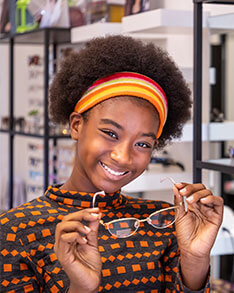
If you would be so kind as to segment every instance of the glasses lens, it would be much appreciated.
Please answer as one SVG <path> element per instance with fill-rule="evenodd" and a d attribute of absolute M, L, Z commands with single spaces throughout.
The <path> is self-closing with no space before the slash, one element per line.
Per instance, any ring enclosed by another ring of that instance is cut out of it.
<path fill-rule="evenodd" d="M 127 219 L 122 219 L 109 223 L 108 228 L 109 232 L 114 236 L 118 238 L 125 238 L 130 236 L 135 233 L 139 226 L 139 224 L 137 220 L 133 218 L 125 218 Z"/>
<path fill-rule="evenodd" d="M 157 228 L 165 228 L 171 225 L 175 222 L 177 214 L 177 209 L 172 207 L 172 208 L 159 212 L 157 212 L 151 215 L 150 218 L 150 224 Z"/>

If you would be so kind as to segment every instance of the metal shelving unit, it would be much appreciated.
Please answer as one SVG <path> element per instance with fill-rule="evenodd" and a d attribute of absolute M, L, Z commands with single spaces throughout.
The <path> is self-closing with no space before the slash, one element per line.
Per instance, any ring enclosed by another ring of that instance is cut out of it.
<path fill-rule="evenodd" d="M 222 173 L 230 174 L 234 174 L 234 166 L 233 166 L 222 159 L 213 161 L 202 161 L 202 28 L 203 4 L 234 4 L 234 0 L 228 0 L 224 1 L 220 0 L 193 0 L 194 4 L 194 97 L 193 134 L 193 182 L 202 182 L 202 169 L 206 169 L 218 171 Z"/>
<path fill-rule="evenodd" d="M 0 39 L 0 43 L 9 43 L 9 130 L 0 129 L 0 133 L 8 133 L 9 137 L 9 208 L 12 208 L 13 204 L 14 176 L 14 137 L 17 135 L 28 137 L 39 138 L 43 139 L 43 183 L 44 191 L 48 187 L 49 179 L 49 140 L 52 139 L 55 146 L 58 139 L 70 137 L 67 135 L 49 135 L 49 128 L 48 105 L 49 72 L 49 48 L 52 44 L 54 58 L 56 58 L 56 49 L 58 44 L 70 43 L 70 29 L 64 28 L 42 28 L 20 34 L 14 34 Z M 14 130 L 14 48 L 15 44 L 41 44 L 44 48 L 44 134 L 40 135 L 31 133 L 25 133 Z"/>

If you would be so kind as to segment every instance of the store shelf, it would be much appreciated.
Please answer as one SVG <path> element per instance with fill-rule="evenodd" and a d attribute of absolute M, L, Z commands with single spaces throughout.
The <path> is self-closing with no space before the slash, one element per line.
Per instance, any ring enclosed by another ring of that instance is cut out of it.
<path fill-rule="evenodd" d="M 23 33 L 18 33 L 11 36 L 9 35 L 0 39 L 0 42 L 8 42 L 10 38 L 14 38 L 14 42 L 17 44 L 31 44 L 29 45 L 36 44 L 44 44 L 45 38 L 45 33 L 48 32 L 50 36 L 49 35 L 49 40 L 50 44 L 56 44 L 69 43 L 70 41 L 70 29 L 68 28 L 41 28 Z"/>
<path fill-rule="evenodd" d="M 49 135 L 49 139 L 71 139 L 71 135 Z"/>
<path fill-rule="evenodd" d="M 234 33 L 234 13 L 228 13 L 230 14 L 226 14 L 213 16 L 208 17 L 207 23 L 208 21 L 208 26 L 213 34 L 221 34 L 230 33 Z"/>
<path fill-rule="evenodd" d="M 193 11 L 179 10 L 161 9 L 157 9 L 134 15 L 127 16 L 122 18 L 122 33 L 134 32 L 143 33 L 166 34 L 192 34 L 193 30 Z M 206 18 L 208 14 L 204 12 L 204 20 L 203 25 L 206 26 Z"/>
<path fill-rule="evenodd" d="M 5 44 L 9 43 L 9 34 L 0 34 L 0 44 Z"/>
<path fill-rule="evenodd" d="M 125 2 L 127 1 L 123 0 L 107 0 L 107 4 L 121 5 L 125 5 Z"/>
<path fill-rule="evenodd" d="M 173 178 L 176 182 L 191 182 L 192 180 L 192 175 L 191 173 L 181 172 L 167 172 L 165 169 L 164 172 L 160 172 L 146 171 L 141 175 L 133 181 L 127 185 L 123 187 L 122 186 L 122 191 L 127 193 L 140 192 L 154 191 L 161 190 L 167 190 L 172 188 L 172 184 L 170 181 L 166 180 L 160 184 L 160 180 L 165 176 Z"/>
<path fill-rule="evenodd" d="M 11 133 L 13 135 L 17 135 L 26 137 L 37 138 L 44 138 L 44 135 L 43 134 L 29 133 L 18 131 L 10 131 L 12 132 L 8 131 L 10 130 L 0 129 L 0 133 Z M 72 137 L 69 135 L 49 135 L 48 139 L 69 139 Z"/>
<path fill-rule="evenodd" d="M 234 121 L 227 121 L 225 122 L 219 122 L 203 123 L 202 126 L 202 141 L 207 141 L 216 142 L 221 141 L 234 140 L 234 130 L 233 132 L 234 126 Z M 186 123 L 183 129 L 183 133 L 181 138 L 175 140 L 175 141 L 180 142 L 192 142 L 193 140 L 193 124 L 191 123 Z"/>
<path fill-rule="evenodd" d="M 57 138 L 68 138 L 71 136 L 61 135 L 49 135 L 50 130 L 49 127 L 49 117 L 47 109 L 48 101 L 49 78 L 50 72 L 50 46 L 53 47 L 53 60 L 56 60 L 56 46 L 60 44 L 70 43 L 70 28 L 40 28 L 35 30 L 30 31 L 20 34 L 13 34 L 7 37 L 9 44 L 9 65 L 10 82 L 9 91 L 9 111 L 8 116 L 11 122 L 10 125 L 10 130 L 6 131 L 0 131 L 3 133 L 8 133 L 9 137 L 9 208 L 12 208 L 14 200 L 13 192 L 14 190 L 14 139 L 15 135 L 25 137 L 38 138 L 43 141 L 43 187 L 44 191 L 48 187 L 49 183 L 49 140 L 52 138 L 55 145 Z M 43 75 L 44 81 L 43 94 L 43 105 L 46 105 L 43 116 L 44 123 L 40 133 L 26 133 L 22 131 L 15 131 L 13 123 L 14 119 L 14 97 L 15 93 L 14 86 L 14 69 L 15 51 L 14 49 L 16 44 L 38 45 L 42 45 L 44 49 L 43 63 L 44 67 Z"/>
<path fill-rule="evenodd" d="M 206 161 L 197 161 L 196 164 L 196 168 L 203 169 L 205 169 L 217 171 L 228 174 L 234 174 L 234 165 L 232 159 L 222 158 L 220 159 L 214 159 Z"/>
<path fill-rule="evenodd" d="M 93 38 L 100 37 L 108 35 L 121 34 L 121 23 L 95 23 L 93 24 L 76 27 L 71 29 L 71 43 L 79 43 L 86 42 L 92 39 Z"/>
<path fill-rule="evenodd" d="M 9 133 L 9 130 L 4 129 L 0 129 L 0 133 Z"/>
<path fill-rule="evenodd" d="M 228 121 L 224 122 L 213 122 L 208 124 L 207 127 L 207 136 L 208 140 L 215 141 L 223 141 L 234 140 L 234 121 Z"/>

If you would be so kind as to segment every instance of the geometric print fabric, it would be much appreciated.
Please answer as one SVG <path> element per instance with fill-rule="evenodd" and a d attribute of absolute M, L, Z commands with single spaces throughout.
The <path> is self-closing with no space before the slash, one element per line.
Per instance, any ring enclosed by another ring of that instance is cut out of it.
<path fill-rule="evenodd" d="M 56 226 L 66 214 L 92 206 L 93 193 L 75 192 L 61 190 L 56 186 L 50 186 L 44 196 L 38 198 L 17 208 L 11 210 L 4 214 L 0 215 L 0 292 L 50 292 L 54 293 L 65 292 L 69 286 L 69 280 L 59 262 L 53 250 L 55 230 Z M 179 272 L 178 261 L 179 256 L 174 225 L 159 231 L 144 221 L 132 237 L 117 239 L 113 236 L 100 224 L 99 229 L 98 243 L 102 262 L 102 278 L 98 292 L 169 292 L 192 292 L 183 286 Z M 118 218 L 133 217 L 141 219 L 146 217 L 156 210 L 170 206 L 166 202 L 137 199 L 125 196 L 118 192 L 112 194 L 100 195 L 96 200 L 97 204 L 103 211 L 102 221 L 107 222 Z M 209 292 L 209 282 L 206 286 L 201 292 Z"/>

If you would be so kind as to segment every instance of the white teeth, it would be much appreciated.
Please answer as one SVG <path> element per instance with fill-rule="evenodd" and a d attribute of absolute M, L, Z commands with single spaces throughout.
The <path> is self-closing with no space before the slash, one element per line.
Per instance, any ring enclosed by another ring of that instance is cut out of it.
<path fill-rule="evenodd" d="M 123 175 L 123 174 L 127 172 L 117 172 L 111 169 L 105 165 L 106 164 L 101 163 L 104 168 L 105 169 L 111 174 L 117 176 Z"/>

